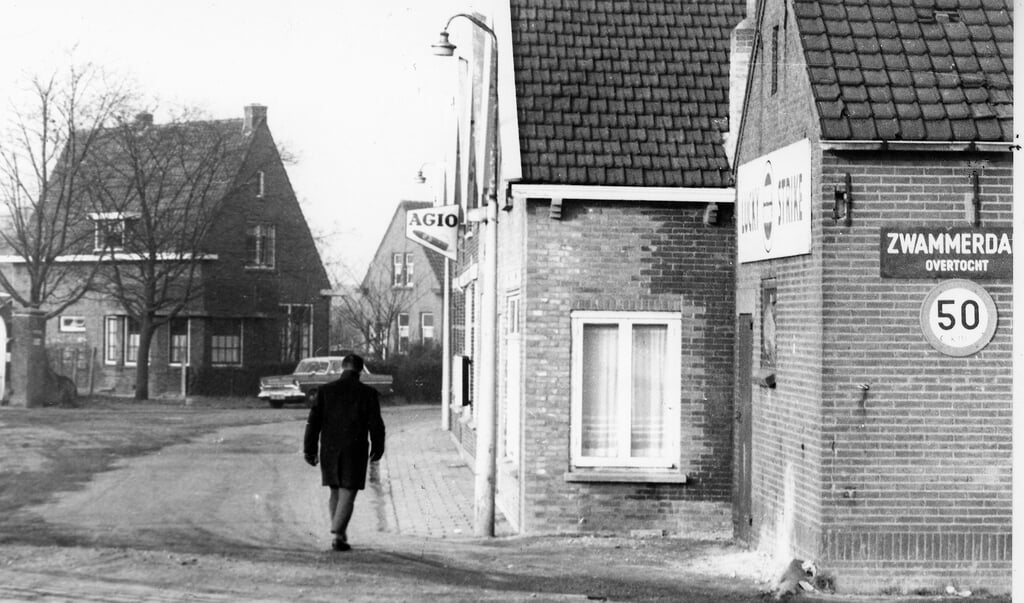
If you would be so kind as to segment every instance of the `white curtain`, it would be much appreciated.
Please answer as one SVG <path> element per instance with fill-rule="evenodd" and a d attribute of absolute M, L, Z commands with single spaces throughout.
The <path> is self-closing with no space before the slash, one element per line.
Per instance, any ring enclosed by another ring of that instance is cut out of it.
<path fill-rule="evenodd" d="M 616 358 L 618 347 L 618 325 L 583 325 L 582 386 L 582 455 L 593 457 L 616 457 L 618 446 L 615 431 L 615 402 L 618 379 Z"/>
<path fill-rule="evenodd" d="M 667 394 L 665 374 L 668 334 L 668 328 L 663 325 L 634 325 L 632 332 L 632 395 L 631 418 L 631 457 L 661 457 L 667 448 L 666 433 L 667 410 L 666 405 Z"/>

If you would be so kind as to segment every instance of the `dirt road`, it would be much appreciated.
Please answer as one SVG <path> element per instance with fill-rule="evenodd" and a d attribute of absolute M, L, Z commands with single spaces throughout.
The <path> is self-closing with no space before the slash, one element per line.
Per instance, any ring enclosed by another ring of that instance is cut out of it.
<path fill-rule="evenodd" d="M 252 409 L 208 414 L 180 409 L 112 410 L 69 415 L 0 413 L 0 447 L 25 452 L 23 467 L 0 470 L 7 484 L 55 489 L 45 497 L 0 489 L 0 508 L 15 509 L 0 519 L 0 600 L 157 600 L 579 600 L 588 598 L 618 600 L 757 601 L 759 588 L 750 569 L 757 556 L 724 543 L 563 536 L 482 541 L 471 538 L 467 516 L 471 507 L 471 473 L 459 460 L 447 435 L 437 430 L 434 408 L 386 408 L 390 450 L 360 496 L 349 537 L 356 550 L 343 554 L 330 552 L 325 489 L 319 486 L 319 472 L 305 464 L 299 451 L 304 412 L 293 410 L 270 414 Z M 53 484 L 62 476 L 73 476 L 80 486 Z M 81 463 L 100 471 L 83 480 Z M 159 435 L 161 445 L 143 446 L 145 440 Z M 119 460 L 97 464 L 106 455 Z M 93 439 L 105 448 L 89 448 Z M 199 430 L 184 438 L 194 424 Z"/>

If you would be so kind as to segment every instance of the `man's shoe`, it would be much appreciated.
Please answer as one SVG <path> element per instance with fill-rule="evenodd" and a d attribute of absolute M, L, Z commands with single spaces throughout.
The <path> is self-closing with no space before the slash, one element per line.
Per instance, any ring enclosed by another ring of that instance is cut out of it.
<path fill-rule="evenodd" d="M 337 551 L 347 551 L 351 550 L 351 546 L 347 543 L 342 541 L 334 540 L 332 543 L 332 550 Z"/>

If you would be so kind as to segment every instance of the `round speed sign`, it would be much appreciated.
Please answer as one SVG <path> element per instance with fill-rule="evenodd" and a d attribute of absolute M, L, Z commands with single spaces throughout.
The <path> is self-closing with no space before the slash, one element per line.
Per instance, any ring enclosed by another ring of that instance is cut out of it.
<path fill-rule="evenodd" d="M 997 312 L 993 299 L 985 289 L 972 281 L 957 279 L 941 282 L 928 295 L 921 306 L 920 323 L 925 337 L 933 348 L 946 355 L 958 357 L 969 356 L 983 349 L 992 339 L 996 328 Z"/>

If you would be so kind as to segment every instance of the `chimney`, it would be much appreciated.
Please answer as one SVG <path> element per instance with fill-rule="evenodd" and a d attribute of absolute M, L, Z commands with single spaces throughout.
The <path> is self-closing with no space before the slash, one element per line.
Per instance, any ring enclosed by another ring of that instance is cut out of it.
<path fill-rule="evenodd" d="M 258 104 L 251 104 L 244 107 L 243 133 L 250 133 L 257 127 L 266 121 L 267 117 L 267 106 Z"/>
<path fill-rule="evenodd" d="M 153 117 L 152 113 L 146 112 L 141 112 L 136 114 L 134 119 L 134 123 L 141 128 L 145 128 L 153 125 Z"/>
<path fill-rule="evenodd" d="M 757 6 L 760 0 L 746 0 L 746 16 L 732 31 L 730 43 L 729 112 L 728 131 L 725 138 L 725 151 L 730 164 L 734 166 L 737 142 L 742 119 L 748 73 L 752 56 L 754 38 L 757 25 Z"/>

